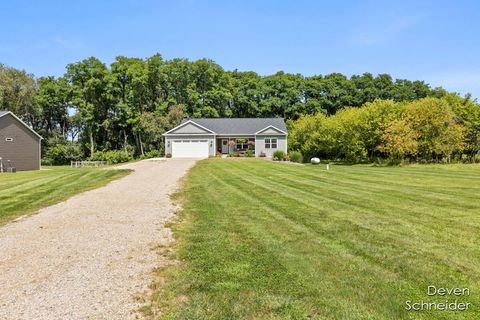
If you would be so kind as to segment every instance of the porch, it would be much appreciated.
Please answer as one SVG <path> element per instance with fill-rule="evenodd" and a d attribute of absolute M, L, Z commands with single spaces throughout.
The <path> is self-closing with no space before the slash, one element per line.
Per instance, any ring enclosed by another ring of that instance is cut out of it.
<path fill-rule="evenodd" d="M 223 154 L 238 153 L 239 155 L 243 155 L 249 150 L 253 151 L 253 155 L 255 155 L 255 137 L 243 136 L 237 137 L 216 137 L 217 154 Z"/>

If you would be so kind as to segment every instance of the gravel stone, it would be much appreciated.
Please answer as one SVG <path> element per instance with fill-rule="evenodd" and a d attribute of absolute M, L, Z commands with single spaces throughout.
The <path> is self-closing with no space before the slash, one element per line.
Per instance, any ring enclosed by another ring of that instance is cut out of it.
<path fill-rule="evenodd" d="M 168 245 L 172 240 L 171 231 L 163 225 L 174 215 L 175 206 L 168 196 L 178 188 L 178 181 L 194 164 L 196 160 L 177 160 L 169 159 L 161 161 L 142 161 L 118 167 L 135 170 L 130 175 L 110 183 L 104 187 L 77 195 L 64 202 L 42 209 L 36 214 L 8 224 L 0 229 L 0 319 L 134 319 L 139 315 L 135 312 L 140 306 L 139 299 L 134 299 L 134 295 L 145 295 L 152 280 L 152 271 L 160 263 L 157 254 L 152 248 L 159 245 Z"/>

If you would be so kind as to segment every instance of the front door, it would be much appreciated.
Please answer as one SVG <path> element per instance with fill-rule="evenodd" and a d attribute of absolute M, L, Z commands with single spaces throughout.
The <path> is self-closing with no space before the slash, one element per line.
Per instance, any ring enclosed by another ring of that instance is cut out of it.
<path fill-rule="evenodd" d="M 221 142 L 221 146 L 222 154 L 227 154 L 229 150 L 228 149 L 228 139 L 222 139 Z"/>

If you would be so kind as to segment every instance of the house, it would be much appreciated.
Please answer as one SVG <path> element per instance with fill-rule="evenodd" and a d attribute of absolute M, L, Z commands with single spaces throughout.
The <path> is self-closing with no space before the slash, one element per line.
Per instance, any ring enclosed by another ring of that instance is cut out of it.
<path fill-rule="evenodd" d="M 5 171 L 14 166 L 17 170 L 39 170 L 41 163 L 41 141 L 42 137 L 39 135 L 26 124 L 11 112 L 7 111 L 0 111 L 0 172 Z"/>
<path fill-rule="evenodd" d="M 248 150 L 252 150 L 256 157 L 263 156 L 272 157 L 274 151 L 281 150 L 287 153 L 287 129 L 283 118 L 197 118 L 195 119 L 184 119 L 181 124 L 165 133 L 165 152 L 175 158 L 204 158 L 218 154 L 243 153 Z"/>

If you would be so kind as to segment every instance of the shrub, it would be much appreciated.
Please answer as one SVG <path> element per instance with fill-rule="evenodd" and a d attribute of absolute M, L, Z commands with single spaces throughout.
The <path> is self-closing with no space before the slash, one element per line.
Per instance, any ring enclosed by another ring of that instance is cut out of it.
<path fill-rule="evenodd" d="M 133 158 L 131 154 L 126 151 L 114 150 L 110 151 L 106 151 L 106 160 L 107 161 L 112 164 L 122 163 L 127 162 L 133 160 Z"/>
<path fill-rule="evenodd" d="M 162 156 L 161 152 L 158 150 L 152 150 L 148 152 L 146 152 L 142 157 L 141 155 L 141 159 L 143 159 L 158 158 Z"/>
<path fill-rule="evenodd" d="M 54 145 L 48 148 L 45 154 L 45 160 L 49 159 L 47 160 L 53 165 L 63 165 L 68 164 L 73 161 L 81 160 L 83 155 L 80 145 L 74 142 L 65 142 L 67 143 L 62 143 Z"/>
<path fill-rule="evenodd" d="M 221 157 L 222 155 L 222 153 L 218 151 L 216 151 L 216 157 Z"/>
<path fill-rule="evenodd" d="M 171 153 L 167 153 L 166 156 L 166 158 L 172 158 L 172 154 Z"/>
<path fill-rule="evenodd" d="M 253 150 L 247 150 L 245 153 L 246 157 L 254 157 L 255 153 Z"/>
<path fill-rule="evenodd" d="M 51 166 L 53 165 L 53 161 L 50 159 L 45 158 L 41 160 L 41 165 L 44 166 Z"/>
<path fill-rule="evenodd" d="M 473 156 L 472 162 L 475 163 L 480 163 L 480 153 L 477 153 L 477 154 Z"/>
<path fill-rule="evenodd" d="M 299 163 L 303 162 L 303 158 L 302 154 L 298 151 L 292 151 L 289 153 L 289 157 L 290 161 Z"/>
<path fill-rule="evenodd" d="M 238 156 L 234 153 L 232 152 L 228 154 L 228 157 L 234 157 Z"/>
<path fill-rule="evenodd" d="M 276 150 L 273 154 L 273 160 L 281 161 L 285 160 L 285 152 L 284 152 L 281 150 Z"/>
<path fill-rule="evenodd" d="M 106 161 L 110 164 L 114 164 L 127 162 L 133 160 L 133 156 L 128 152 L 123 150 L 111 150 L 109 151 L 96 151 L 89 159 L 89 160 L 94 161 Z"/>

